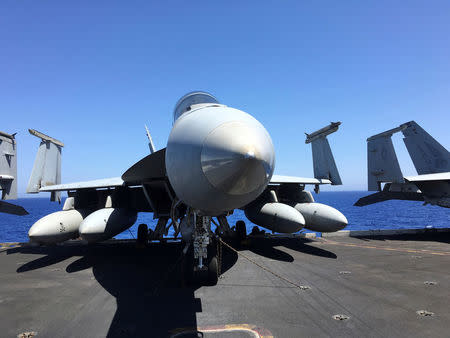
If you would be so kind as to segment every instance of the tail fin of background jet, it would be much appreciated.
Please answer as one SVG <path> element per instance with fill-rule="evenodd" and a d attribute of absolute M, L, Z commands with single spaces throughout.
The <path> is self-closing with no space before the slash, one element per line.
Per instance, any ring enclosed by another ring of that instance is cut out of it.
<path fill-rule="evenodd" d="M 329 143 L 326 136 L 337 131 L 341 122 L 332 123 L 327 126 L 310 134 L 306 134 L 307 137 L 305 142 L 306 144 L 311 143 L 312 149 L 314 173 L 314 177 L 318 179 L 330 179 L 332 185 L 341 185 L 342 183 Z"/>
<path fill-rule="evenodd" d="M 404 183 L 403 175 L 400 168 L 391 137 L 395 133 L 401 130 L 399 128 L 395 128 L 373 136 L 367 139 L 368 172 L 368 190 L 371 191 L 381 190 L 381 182 Z"/>
<path fill-rule="evenodd" d="M 446 172 L 450 172 L 450 153 L 430 135 L 414 121 L 410 121 L 401 125 L 403 136 L 404 134 L 404 142 L 415 167 L 419 175 Z"/>
<path fill-rule="evenodd" d="M 15 138 L 15 134 L 11 135 L 0 131 L 0 182 L 1 198 L 6 200 L 11 199 L 17 199 L 17 158 L 16 153 L 17 149 L 17 144 Z"/>
<path fill-rule="evenodd" d="M 31 134 L 42 139 L 37 153 L 33 168 L 28 184 L 26 192 L 29 193 L 38 193 L 40 188 L 61 183 L 61 151 L 64 144 L 61 142 L 35 130 L 29 129 L 30 134 Z M 52 192 L 51 199 L 53 201 L 60 200 L 60 192 Z"/>

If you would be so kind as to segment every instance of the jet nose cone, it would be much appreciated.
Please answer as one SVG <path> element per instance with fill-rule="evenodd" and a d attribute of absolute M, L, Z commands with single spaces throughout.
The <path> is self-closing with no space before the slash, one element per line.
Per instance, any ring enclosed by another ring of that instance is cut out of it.
<path fill-rule="evenodd" d="M 273 173 L 274 167 L 274 151 L 272 142 L 269 135 L 261 124 L 249 126 L 243 122 L 229 122 L 223 124 L 212 131 L 206 138 L 203 144 L 201 155 L 201 164 L 203 172 L 208 180 L 213 186 L 221 191 L 231 195 L 244 195 L 265 188 L 269 181 Z"/>

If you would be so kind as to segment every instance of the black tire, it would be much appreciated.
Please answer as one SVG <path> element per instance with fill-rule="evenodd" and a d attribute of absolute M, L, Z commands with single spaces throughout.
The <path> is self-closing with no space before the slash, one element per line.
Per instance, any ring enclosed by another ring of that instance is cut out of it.
<path fill-rule="evenodd" d="M 215 257 L 212 257 L 208 265 L 208 281 L 209 285 L 216 285 L 218 281 L 218 261 L 217 256 L 213 256 Z"/>
<path fill-rule="evenodd" d="M 241 241 L 242 240 L 246 239 L 247 235 L 246 226 L 244 221 L 240 220 L 236 222 L 236 233 L 237 239 Z"/>
<path fill-rule="evenodd" d="M 141 244 L 147 244 L 148 242 L 148 226 L 145 224 L 140 224 L 138 227 L 137 238 L 137 242 Z"/>
<path fill-rule="evenodd" d="M 256 226 L 255 225 L 252 229 L 251 233 L 249 233 L 253 236 L 256 236 L 260 234 L 260 231 L 258 227 Z"/>

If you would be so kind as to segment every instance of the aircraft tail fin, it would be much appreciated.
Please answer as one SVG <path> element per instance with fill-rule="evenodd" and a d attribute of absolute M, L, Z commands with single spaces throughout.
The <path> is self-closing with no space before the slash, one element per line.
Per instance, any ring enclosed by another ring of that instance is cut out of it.
<path fill-rule="evenodd" d="M 29 129 L 29 133 L 41 139 L 31 175 L 28 184 L 26 192 L 29 193 L 38 193 L 40 188 L 61 183 L 61 152 L 64 145 L 63 143 L 57 140 L 35 130 Z M 60 192 L 52 192 L 51 199 L 53 201 L 61 201 Z"/>
<path fill-rule="evenodd" d="M 341 122 L 333 122 L 329 125 L 310 134 L 306 134 L 307 137 L 305 143 L 311 143 L 312 149 L 314 173 L 314 177 L 318 179 L 330 179 L 332 185 L 342 185 L 342 183 L 329 143 L 326 136 L 337 131 Z"/>
<path fill-rule="evenodd" d="M 404 138 L 404 142 L 415 167 L 419 175 L 446 172 L 450 171 L 450 153 L 438 142 L 414 121 L 410 121 L 401 125 Z"/>
<path fill-rule="evenodd" d="M 367 139 L 367 149 L 368 171 L 368 190 L 371 191 L 381 190 L 381 182 L 403 183 L 404 181 L 403 177 L 391 138 L 394 133 L 398 132 L 401 128 L 395 128 L 373 136 Z"/>
<path fill-rule="evenodd" d="M 15 199 L 17 198 L 17 155 L 16 157 L 17 144 L 15 138 L 15 134 L 11 135 L 0 131 L 0 183 L 1 197 L 0 199 L 4 200 Z"/>

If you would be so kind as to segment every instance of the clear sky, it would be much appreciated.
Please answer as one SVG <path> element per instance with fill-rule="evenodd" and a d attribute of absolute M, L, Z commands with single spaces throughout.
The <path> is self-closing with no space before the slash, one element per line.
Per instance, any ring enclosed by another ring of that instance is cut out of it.
<path fill-rule="evenodd" d="M 139 1 L 68 2 L 64 1 L 1 1 L 0 9 L 0 130 L 10 133 L 18 132 L 19 192 L 24 193 L 39 141 L 26 131 L 32 127 L 66 143 L 63 153 L 63 182 L 119 176 L 130 166 L 148 153 L 144 124 L 148 124 L 157 148 L 165 147 L 172 122 L 171 113 L 178 98 L 190 90 L 208 90 L 223 103 L 250 113 L 263 123 L 271 135 L 276 148 L 276 174 L 313 176 L 310 146 L 304 144 L 304 132 L 311 132 L 333 121 L 343 121 L 341 129 L 329 138 L 344 184 L 339 190 L 366 190 L 366 137 L 414 119 L 444 146 L 450 149 L 450 1 L 424 1 L 221 1 Z M 398 134 L 395 143 L 404 175 L 416 173 Z"/>

